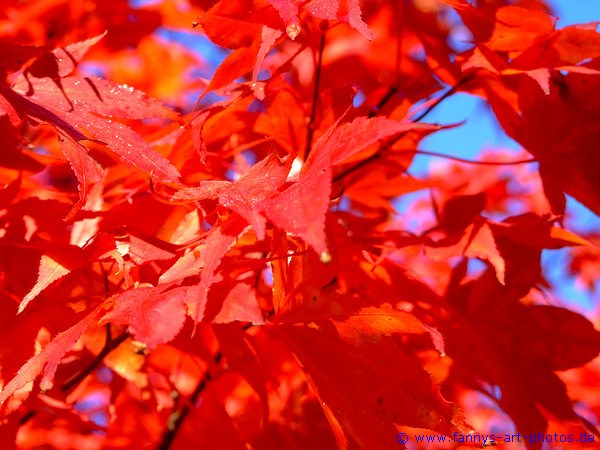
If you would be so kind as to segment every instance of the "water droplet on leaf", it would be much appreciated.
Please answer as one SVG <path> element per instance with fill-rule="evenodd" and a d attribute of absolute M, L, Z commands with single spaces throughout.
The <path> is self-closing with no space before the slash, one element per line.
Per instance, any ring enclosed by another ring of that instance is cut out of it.
<path fill-rule="evenodd" d="M 321 253 L 320 257 L 320 261 L 324 264 L 328 264 L 332 261 L 332 257 L 330 253 L 327 251 L 325 251 Z"/>
<path fill-rule="evenodd" d="M 292 22 L 286 26 L 286 32 L 290 39 L 295 40 L 296 37 L 300 34 L 301 30 L 301 29 L 300 25 L 296 22 Z"/>
<path fill-rule="evenodd" d="M 255 96 L 260 100 L 264 100 L 265 96 L 265 92 L 264 83 L 262 82 L 252 82 L 251 87 Z"/>

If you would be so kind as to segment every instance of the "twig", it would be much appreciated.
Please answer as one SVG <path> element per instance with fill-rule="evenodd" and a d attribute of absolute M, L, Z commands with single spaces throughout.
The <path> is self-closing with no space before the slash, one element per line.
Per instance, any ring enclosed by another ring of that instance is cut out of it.
<path fill-rule="evenodd" d="M 441 153 L 424 150 L 407 150 L 405 151 L 398 151 L 393 154 L 397 155 L 402 154 L 424 155 L 443 158 L 466 164 L 493 166 L 505 166 L 535 163 L 539 161 L 535 158 L 511 161 L 489 161 L 471 160 Z M 377 153 L 369 157 L 352 167 L 334 177 L 333 181 L 336 182 L 372 162 L 380 157 L 380 153 Z"/>
<path fill-rule="evenodd" d="M 107 330 L 106 334 L 105 343 L 102 349 L 90 363 L 83 369 L 61 384 L 60 390 L 66 393 L 79 384 L 99 366 L 107 355 L 116 348 L 131 335 L 126 331 L 117 336 L 116 338 L 112 339 L 111 336 L 110 323 L 105 326 Z M 19 420 L 20 427 L 22 426 L 34 417 L 38 412 L 34 410 L 30 410 L 23 415 Z"/>
<path fill-rule="evenodd" d="M 325 45 L 325 32 L 321 36 L 315 71 L 315 77 L 313 95 L 310 115 L 308 124 L 304 159 L 307 160 L 311 147 L 314 134 L 314 123 L 316 116 L 318 98 L 322 63 L 322 58 Z"/>
<path fill-rule="evenodd" d="M 196 403 L 200 395 L 206 387 L 208 382 L 213 378 L 207 370 L 203 377 L 201 378 L 189 399 L 182 407 L 172 413 L 169 417 L 166 430 L 156 450 L 168 450 L 187 416 L 189 414 Z M 215 363 L 219 364 L 223 357 L 222 353 L 218 351 L 214 358 Z"/>
<path fill-rule="evenodd" d="M 470 164 L 478 165 L 499 166 L 518 165 L 522 164 L 526 164 L 538 162 L 537 158 L 532 158 L 523 160 L 505 161 L 489 161 L 471 160 L 436 152 L 432 151 L 422 150 L 409 150 L 405 151 L 399 151 L 395 154 L 418 154 L 431 156 L 444 158 L 463 163 Z"/>
<path fill-rule="evenodd" d="M 199 397 L 206 387 L 208 383 L 212 378 L 211 373 L 207 370 L 202 378 L 201 378 L 189 399 L 182 407 L 171 413 L 167 421 L 167 428 L 156 450 L 169 450 L 169 449 L 184 421 L 194 407 L 197 402 Z M 223 358 L 223 354 L 219 350 L 214 357 L 214 362 L 218 365 Z M 241 328 L 245 331 L 255 326 L 253 323 L 247 323 Z M 274 314 L 274 310 L 270 310 L 266 315 L 267 318 Z"/>
<path fill-rule="evenodd" d="M 446 99 L 455 93 L 465 84 L 472 79 L 473 75 L 468 75 L 460 80 L 440 97 L 419 115 L 412 119 L 414 122 L 418 122 L 422 120 Z"/>
<path fill-rule="evenodd" d="M 370 113 L 369 111 L 368 117 L 371 118 L 379 114 L 380 111 L 385 105 L 398 91 L 397 87 L 395 85 L 390 87 L 386 93 L 378 103 L 376 106 L 372 107 Z"/>
<path fill-rule="evenodd" d="M 333 181 L 336 182 L 359 169 L 380 158 L 383 151 L 389 148 L 393 145 L 407 133 L 405 132 L 399 134 L 382 147 L 374 154 L 360 162 L 359 163 L 334 177 Z M 472 76 L 468 76 L 463 78 L 436 100 L 426 109 L 412 120 L 417 122 L 425 118 L 429 114 L 446 99 L 458 91 L 459 88 L 471 80 Z"/>
<path fill-rule="evenodd" d="M 108 354 L 115 349 L 130 336 L 129 332 L 125 331 L 113 339 L 111 337 L 111 333 L 110 324 L 106 324 L 106 337 L 104 346 L 100 352 L 96 356 L 86 367 L 67 380 L 61 385 L 60 389 L 65 392 L 69 391 L 80 383 L 97 368 Z"/>
<path fill-rule="evenodd" d="M 399 82 L 401 65 L 402 51 L 403 18 L 402 16 L 403 4 L 402 0 L 395 3 L 394 12 L 397 32 L 396 39 L 396 56 L 394 72 L 395 74 L 395 82 L 388 90 L 376 106 L 372 107 L 368 115 L 369 118 L 376 116 L 387 102 L 392 99 L 394 95 L 399 91 L 397 86 Z"/>

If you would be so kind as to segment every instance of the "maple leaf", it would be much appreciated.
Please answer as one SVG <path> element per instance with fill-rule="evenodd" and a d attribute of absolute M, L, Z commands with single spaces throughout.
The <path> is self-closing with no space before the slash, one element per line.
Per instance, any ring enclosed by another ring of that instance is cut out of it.
<path fill-rule="evenodd" d="M 39 78 L 48 77 L 60 85 L 59 79 L 72 74 L 75 70 L 78 64 L 89 50 L 93 46 L 99 42 L 106 36 L 106 32 L 86 40 L 70 44 L 65 47 L 56 48 L 51 52 L 45 53 L 39 56 L 27 69 L 27 73 Z"/>
<path fill-rule="evenodd" d="M 257 325 L 263 325 L 264 321 L 254 289 L 247 283 L 238 283 L 227 293 L 223 301 L 220 309 L 212 321 L 213 323 L 222 324 L 236 321 L 247 322 Z"/>
<path fill-rule="evenodd" d="M 70 269 L 64 266 L 47 255 L 42 255 L 40 262 L 40 265 L 38 279 L 35 285 L 27 295 L 23 299 L 19 306 L 19 312 L 22 312 L 31 301 L 42 291 L 55 281 L 63 277 L 72 271 Z"/>
<path fill-rule="evenodd" d="M 338 20 L 347 23 L 362 34 L 369 40 L 373 40 L 373 34 L 362 19 L 362 13 L 360 7 L 359 0 L 313 0 L 306 5 L 306 9 L 314 16 L 326 20 Z"/>
<path fill-rule="evenodd" d="M 328 208 L 332 177 L 332 166 L 340 164 L 379 140 L 421 126 L 415 123 L 397 121 L 384 118 L 372 118 L 360 117 L 351 122 L 340 125 L 334 124 L 316 143 L 300 173 L 299 180 L 266 202 L 265 213 L 274 224 L 301 237 L 320 254 L 326 253 L 327 249 L 324 226 L 325 214 Z"/>
<path fill-rule="evenodd" d="M 60 333 L 37 354 L 29 359 L 19 370 L 16 376 L 6 384 L 0 393 L 0 404 L 4 403 L 9 397 L 25 387 L 42 372 L 42 378 L 39 385 L 42 389 L 47 390 L 51 388 L 54 375 L 61 360 L 68 351 L 69 351 L 84 332 L 98 317 L 102 309 L 102 305 L 94 310 L 77 323 L 72 326 L 68 329 Z"/>
<path fill-rule="evenodd" d="M 28 45 L 23 45 L 2 41 L 0 43 L 0 76 L 4 79 L 7 73 L 15 71 L 22 67 L 24 63 L 28 62 L 28 60 L 41 56 L 46 51 L 43 47 Z"/>
<path fill-rule="evenodd" d="M 470 384 L 478 385 L 480 379 L 499 387 L 503 395 L 498 400 L 499 405 L 509 413 L 521 433 L 536 433 L 546 428 L 547 423 L 540 406 L 565 420 L 578 420 L 563 383 L 553 371 L 566 369 L 587 362 L 600 353 L 600 334 L 590 322 L 577 314 L 561 308 L 539 305 L 526 306 L 501 300 L 504 292 L 490 286 L 487 278 L 481 277 L 466 292 L 450 294 L 468 297 L 464 320 L 441 331 L 446 336 L 448 353 L 461 360 L 462 369 L 456 368 L 456 374 Z M 498 301 L 490 301 L 490 295 L 496 296 Z M 515 317 L 521 326 L 514 326 Z M 509 323 L 513 324 L 510 330 L 506 328 Z M 532 447 L 539 448 L 539 442 Z"/>
<path fill-rule="evenodd" d="M 3 88 L 2 95 L 16 110 L 37 121 L 50 123 L 64 134 L 62 149 L 80 182 L 80 199 L 68 217 L 72 217 L 85 202 L 89 185 L 99 181 L 101 176 L 99 167 L 90 159 L 85 148 L 78 142 L 89 139 L 80 130 L 92 133 L 95 138 L 107 143 L 112 150 L 128 162 L 167 181 L 176 181 L 180 174 L 166 159 L 154 152 L 140 136 L 124 124 L 113 121 L 111 117 L 134 119 L 153 117 L 175 118 L 174 113 L 163 105 L 128 86 L 119 86 L 104 80 L 91 78 L 67 77 L 91 46 L 98 42 L 104 35 L 100 36 L 74 44 L 42 56 L 31 65 L 28 76 L 22 75 L 16 79 L 10 91 Z M 99 120 L 99 116 L 109 116 L 108 120 Z M 71 139 L 70 145 L 64 142 Z"/>
<path fill-rule="evenodd" d="M 371 309 L 364 310 L 343 320 L 314 320 L 308 325 L 279 325 L 272 331 L 286 340 L 296 355 L 321 401 L 329 420 L 346 431 L 351 439 L 363 448 L 385 448 L 390 445 L 389 437 L 397 434 L 394 424 L 431 429 L 447 434 L 460 430 L 467 430 L 463 420 L 443 398 L 427 374 L 413 357 L 405 352 L 394 337 L 403 333 L 421 333 L 425 330 L 414 317 L 407 313 Z M 367 382 L 372 386 L 367 392 L 361 388 Z M 332 373 L 345 374 L 336 379 L 331 377 Z"/>
<path fill-rule="evenodd" d="M 232 183 L 224 181 L 202 181 L 200 187 L 183 189 L 172 196 L 175 201 L 199 201 L 217 197 L 222 205 L 236 212 L 252 225 L 259 239 L 264 239 L 265 233 L 265 218 L 260 214 L 264 211 L 266 200 L 273 196 L 285 182 L 291 165 L 291 159 L 281 162 L 274 154 L 257 163 L 236 182 Z"/>
<path fill-rule="evenodd" d="M 456 235 L 434 242 L 427 242 L 426 254 L 436 260 L 446 260 L 452 256 L 457 256 L 461 255 L 470 258 L 477 258 L 488 261 L 494 267 L 498 281 L 503 285 L 505 284 L 506 265 L 504 259 L 497 246 L 492 229 L 488 223 L 478 223 L 470 225 L 458 235 L 458 240 Z"/>
<path fill-rule="evenodd" d="M 298 6 L 296 0 L 268 0 L 278 12 L 286 25 L 286 31 L 290 39 L 294 40 L 299 33 L 300 28 L 298 16 Z"/>
<path fill-rule="evenodd" d="M 217 270 L 221 260 L 238 239 L 247 229 L 247 225 L 244 220 L 239 217 L 233 216 L 225 223 L 218 227 L 211 230 L 206 239 L 206 243 L 193 251 L 187 253 L 180 258 L 165 272 L 160 276 L 159 284 L 167 284 L 200 273 L 200 279 L 199 283 L 190 288 L 194 295 L 188 294 L 190 314 L 196 322 L 202 320 L 210 287 L 216 280 Z"/>
<path fill-rule="evenodd" d="M 157 288 L 149 287 L 140 287 L 124 292 L 114 297 L 114 308 L 101 319 L 108 322 L 128 325 L 130 331 L 136 340 L 144 343 L 150 348 L 171 341 L 179 332 L 183 326 L 186 315 L 184 303 L 184 298 L 181 294 L 181 290 L 173 289 L 169 286 Z"/>
<path fill-rule="evenodd" d="M 84 146 L 73 140 L 69 139 L 65 139 L 59 136 L 58 139 L 61 150 L 69 162 L 71 167 L 79 182 L 78 187 L 80 194 L 80 199 L 73 207 L 66 219 L 69 220 L 85 205 L 89 190 L 91 187 L 102 180 L 103 173 L 102 169 L 89 155 L 87 150 Z"/>
<path fill-rule="evenodd" d="M 27 97 L 13 97 L 16 103 L 29 115 L 39 120 L 46 121 L 56 126 L 63 131 L 71 138 L 78 141 L 88 139 L 79 133 L 72 133 L 72 125 L 91 132 L 95 138 L 107 143 L 112 150 L 124 159 L 139 168 L 162 178 L 166 181 L 176 181 L 179 177 L 178 172 L 165 158 L 154 152 L 141 137 L 127 126 L 109 118 L 112 116 L 120 118 L 138 119 L 152 117 L 164 117 L 173 118 L 173 113 L 162 105 L 129 87 L 115 85 L 100 79 L 68 77 L 61 79 L 61 86 L 46 78 L 30 80 L 20 79 L 13 86 L 14 91 Z M 108 116 L 107 120 L 100 121 L 97 114 Z M 30 95 L 26 96 L 30 88 L 34 92 Z M 55 121 L 53 117 L 58 117 L 60 121 Z M 69 128 L 62 125 L 69 124 Z"/>

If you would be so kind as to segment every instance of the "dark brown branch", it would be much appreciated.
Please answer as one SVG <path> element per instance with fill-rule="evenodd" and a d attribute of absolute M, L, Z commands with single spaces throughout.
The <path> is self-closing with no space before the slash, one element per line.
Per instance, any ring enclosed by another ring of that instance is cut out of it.
<path fill-rule="evenodd" d="M 397 25 L 396 32 L 397 30 L 396 39 L 396 57 L 394 73 L 395 71 L 395 82 L 388 90 L 376 106 L 372 107 L 368 117 L 370 118 L 379 114 L 381 109 L 386 105 L 388 101 L 392 99 L 394 95 L 398 92 L 398 85 L 400 78 L 400 73 L 402 53 L 403 16 L 402 18 L 403 2 L 401 1 L 397 1 L 394 8 L 395 22 Z"/>
<path fill-rule="evenodd" d="M 343 172 L 334 177 L 333 181 L 336 182 L 353 173 L 363 167 L 380 158 L 383 151 L 389 148 L 405 135 L 405 133 L 401 133 L 379 149 L 379 151 Z M 458 91 L 466 83 L 471 80 L 472 76 L 467 76 L 461 80 L 437 99 L 426 109 L 412 120 L 417 122 L 423 119 L 429 114 L 446 99 Z M 418 154 L 418 151 L 413 152 Z"/>
<path fill-rule="evenodd" d="M 107 355 L 116 348 L 131 335 L 126 331 L 117 336 L 116 338 L 112 339 L 111 335 L 110 324 L 106 324 L 106 330 L 107 328 L 105 343 L 102 349 L 90 363 L 83 369 L 64 382 L 60 387 L 60 390 L 66 393 L 78 385 L 99 366 Z M 30 420 L 36 415 L 37 411 L 33 410 L 30 410 L 23 415 L 19 420 L 19 424 L 22 426 Z"/>
<path fill-rule="evenodd" d="M 455 93 L 464 85 L 474 77 L 471 75 L 465 77 L 458 81 L 456 85 L 453 86 L 437 99 L 427 108 L 420 114 L 413 119 L 414 122 L 418 122 L 422 120 L 446 99 Z"/>
<path fill-rule="evenodd" d="M 112 340 L 111 333 L 110 324 L 106 324 L 106 336 L 105 343 L 102 349 L 94 359 L 86 367 L 63 383 L 60 388 L 62 391 L 67 392 L 79 384 L 99 366 L 107 355 L 115 349 L 131 335 L 126 330 L 113 339 Z"/>
<path fill-rule="evenodd" d="M 201 378 L 189 399 L 183 406 L 175 411 L 168 417 L 167 428 L 156 450 L 168 450 L 175 438 L 185 419 L 194 407 L 197 402 L 199 397 L 206 387 L 212 377 L 207 370 L 203 377 Z M 216 364 L 220 363 L 223 357 L 222 353 L 220 351 L 213 357 Z"/>
<path fill-rule="evenodd" d="M 212 378 L 211 374 L 207 371 L 203 377 L 201 378 L 189 399 L 182 407 L 171 413 L 167 421 L 167 428 L 156 450 L 169 450 L 176 436 L 184 421 L 194 407 L 197 402 L 199 397 L 206 387 L 208 383 Z M 217 365 L 223 360 L 223 355 L 219 350 L 214 357 L 214 361 Z M 255 326 L 254 324 L 248 323 L 241 328 L 245 331 Z M 266 315 L 267 318 L 274 314 L 274 310 L 270 310 Z"/>
<path fill-rule="evenodd" d="M 370 112 L 369 113 L 368 117 L 371 118 L 379 114 L 381 109 L 395 95 L 398 91 L 397 87 L 395 86 L 391 86 L 386 93 L 378 103 L 376 106 L 372 107 Z"/>
<path fill-rule="evenodd" d="M 311 147 L 314 134 L 315 126 L 314 122 L 316 117 L 319 89 L 322 65 L 322 58 L 325 45 L 325 33 L 323 33 L 320 40 L 315 71 L 315 76 L 313 94 L 311 109 L 308 125 L 304 158 L 306 160 L 310 152 Z"/>

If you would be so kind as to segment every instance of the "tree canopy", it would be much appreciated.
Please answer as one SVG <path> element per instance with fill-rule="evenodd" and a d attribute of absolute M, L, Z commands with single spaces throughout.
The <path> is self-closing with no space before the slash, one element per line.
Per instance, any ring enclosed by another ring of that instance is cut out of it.
<path fill-rule="evenodd" d="M 433 448 L 415 441 L 417 435 L 453 437 L 485 433 L 554 436 L 543 448 L 561 448 L 561 437 L 570 436 L 569 448 L 594 448 L 600 411 L 600 307 L 584 308 L 560 292 L 561 279 L 578 286 L 568 293 L 596 297 L 600 275 L 600 229 L 583 224 L 582 214 L 600 215 L 600 36 L 597 22 L 558 28 L 551 8 L 542 0 L 199 0 L 124 1 L 6 0 L 0 4 L 0 443 L 2 448 L 37 449 L 372 449 Z M 487 148 L 471 159 L 458 147 L 441 154 L 424 146 L 427 138 L 464 124 L 430 121 L 433 111 L 456 94 L 476 97 L 520 149 Z M 424 155 L 438 162 L 432 170 L 415 171 L 415 159 Z M 544 439 L 525 439 L 511 448 L 542 449 Z M 444 448 L 462 448 L 456 438 Z"/>

